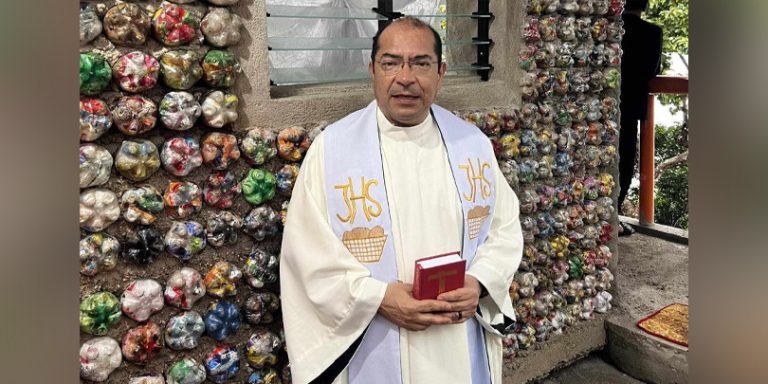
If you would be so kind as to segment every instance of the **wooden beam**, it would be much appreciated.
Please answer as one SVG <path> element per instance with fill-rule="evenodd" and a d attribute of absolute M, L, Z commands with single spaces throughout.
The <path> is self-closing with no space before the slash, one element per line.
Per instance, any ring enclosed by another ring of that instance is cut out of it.
<path fill-rule="evenodd" d="M 650 81 L 650 94 L 675 94 L 679 95 L 684 94 L 688 94 L 688 78 L 684 77 L 663 76 L 659 76 Z"/>

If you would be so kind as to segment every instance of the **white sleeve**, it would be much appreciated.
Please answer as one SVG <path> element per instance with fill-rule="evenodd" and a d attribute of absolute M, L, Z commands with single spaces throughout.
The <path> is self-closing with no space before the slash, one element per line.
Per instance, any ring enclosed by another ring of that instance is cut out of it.
<path fill-rule="evenodd" d="M 368 270 L 352 256 L 332 231 L 328 218 L 323 169 L 323 136 L 321 133 L 308 150 L 292 193 L 282 240 L 280 267 L 281 302 L 287 347 L 295 383 L 309 382 L 322 372 L 361 335 L 376 314 L 385 293 L 387 284 L 371 278 Z"/>
<path fill-rule="evenodd" d="M 504 316 L 515 319 L 514 311 L 508 291 L 521 260 L 524 246 L 519 216 L 519 202 L 517 196 L 508 184 L 495 159 L 493 165 L 496 183 L 496 199 L 488 236 L 484 243 L 480 246 L 467 273 L 476 278 L 487 290 L 489 294 L 480 300 L 479 306 L 481 315 L 477 318 L 485 328 L 498 334 L 498 331 L 492 330 L 488 325 L 504 324 Z"/>

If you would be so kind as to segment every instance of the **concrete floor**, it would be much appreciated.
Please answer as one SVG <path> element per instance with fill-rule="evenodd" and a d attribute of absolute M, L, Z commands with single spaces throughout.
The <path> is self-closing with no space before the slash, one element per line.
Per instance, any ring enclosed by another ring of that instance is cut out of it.
<path fill-rule="evenodd" d="M 537 382 L 537 384 L 642 384 L 646 382 L 637 380 L 623 373 L 614 367 L 605 362 L 602 358 L 595 354 L 593 354 L 588 357 L 575 363 L 574 364 L 559 371 L 554 372 L 542 381 Z"/>
<path fill-rule="evenodd" d="M 618 263 L 610 267 L 615 277 L 614 297 L 611 315 L 625 315 L 635 322 L 669 304 L 676 303 L 688 304 L 688 246 L 637 233 L 631 236 L 618 238 Z"/>

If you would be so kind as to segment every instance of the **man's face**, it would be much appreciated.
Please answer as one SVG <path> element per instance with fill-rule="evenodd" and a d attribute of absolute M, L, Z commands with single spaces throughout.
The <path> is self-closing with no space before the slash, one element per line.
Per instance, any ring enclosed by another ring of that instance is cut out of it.
<path fill-rule="evenodd" d="M 430 106 L 433 102 L 442 83 L 446 67 L 443 62 L 438 68 L 436 63 L 438 59 L 434 50 L 434 39 L 431 31 L 402 24 L 394 24 L 387 28 L 379 38 L 379 48 L 374 61 L 369 64 L 369 71 L 373 79 L 374 93 L 379 107 L 390 122 L 400 126 L 413 126 L 423 121 L 429 113 Z M 379 64 L 383 60 L 399 60 L 406 63 L 401 71 L 394 75 L 386 75 Z M 433 62 L 431 71 L 425 73 L 415 72 L 407 63 L 411 61 L 425 61 Z"/>

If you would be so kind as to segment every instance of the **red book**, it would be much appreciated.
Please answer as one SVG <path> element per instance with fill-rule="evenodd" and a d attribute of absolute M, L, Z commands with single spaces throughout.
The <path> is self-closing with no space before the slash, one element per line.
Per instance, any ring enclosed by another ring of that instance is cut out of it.
<path fill-rule="evenodd" d="M 423 258 L 416 260 L 415 265 L 413 292 L 413 297 L 420 300 L 425 299 L 435 299 L 439 294 L 464 287 L 464 283 L 466 260 L 461 258 L 459 252 L 454 252 L 450 253 Z"/>

